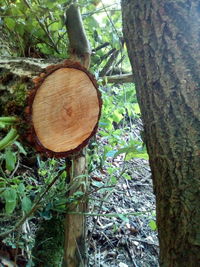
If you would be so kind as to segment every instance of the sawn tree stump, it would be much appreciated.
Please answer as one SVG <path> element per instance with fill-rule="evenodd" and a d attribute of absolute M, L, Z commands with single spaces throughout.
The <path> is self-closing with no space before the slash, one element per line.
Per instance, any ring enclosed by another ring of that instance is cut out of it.
<path fill-rule="evenodd" d="M 30 96 L 29 107 L 28 111 L 30 115 L 31 123 L 31 127 L 29 135 L 29 140 L 39 152 L 44 152 L 49 156 L 64 157 L 78 151 L 87 144 L 88 141 L 96 131 L 101 111 L 102 102 L 100 93 L 99 93 L 96 81 L 92 75 L 82 66 L 78 63 L 74 62 L 68 60 L 61 64 L 49 66 L 44 73 L 40 74 L 40 76 L 34 79 L 35 87 Z"/>

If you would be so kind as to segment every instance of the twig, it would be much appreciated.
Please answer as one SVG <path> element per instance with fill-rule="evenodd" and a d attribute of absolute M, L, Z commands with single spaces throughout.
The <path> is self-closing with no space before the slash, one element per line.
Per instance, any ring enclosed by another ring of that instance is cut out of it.
<path fill-rule="evenodd" d="M 132 262 L 134 267 L 138 267 L 138 266 L 135 261 L 133 257 L 131 252 L 130 251 L 127 240 L 127 236 L 125 242 L 126 246 L 125 247 L 128 253 L 129 257 L 130 258 Z"/>
<path fill-rule="evenodd" d="M 68 212 L 69 214 L 80 215 L 92 216 L 105 217 L 119 217 L 119 215 L 127 217 L 130 216 L 139 216 L 150 212 L 153 210 L 149 210 L 149 211 L 136 212 L 124 213 L 108 213 L 104 214 L 94 213 L 90 213 L 74 212 Z"/>
<path fill-rule="evenodd" d="M 36 14 L 35 17 L 37 21 L 42 29 L 46 34 L 50 42 L 57 53 L 59 54 L 58 48 L 57 47 L 49 33 L 48 28 L 43 27 L 45 26 L 40 22 L 40 20 Z M 28 0 L 23 0 L 24 2 L 31 11 L 32 9 L 28 2 L 26 1 Z"/>
<path fill-rule="evenodd" d="M 107 58 L 116 51 L 116 48 L 112 48 L 114 49 L 111 49 L 108 53 L 104 55 L 99 59 L 98 64 L 100 64 L 103 60 Z"/>
<path fill-rule="evenodd" d="M 100 215 L 96 218 L 96 220 L 94 224 L 91 232 L 88 238 L 88 243 L 90 243 L 92 236 L 93 233 L 96 227 L 98 219 L 99 219 Z M 100 214 L 101 211 L 103 206 L 104 200 L 106 200 L 110 194 L 112 192 L 109 192 L 105 194 L 105 196 L 101 202 L 100 206 L 99 207 L 98 213 Z"/>
<path fill-rule="evenodd" d="M 120 40 L 121 39 L 115 26 L 110 16 L 107 11 L 107 8 L 104 4 L 102 0 L 101 1 L 101 5 L 102 3 L 103 9 L 104 9 L 109 21 L 110 21 L 111 24 L 119 39 Z"/>
<path fill-rule="evenodd" d="M 90 16 L 97 13 L 105 12 L 105 7 L 103 7 L 104 8 L 101 8 L 97 10 L 82 14 L 83 17 Z M 112 5 L 106 6 L 106 8 L 108 8 L 115 5 L 116 4 L 110 4 Z M 112 9 L 108 11 L 120 11 L 120 8 L 119 10 L 113 9 L 115 10 Z"/>
<path fill-rule="evenodd" d="M 144 243 L 150 245 L 159 247 L 159 244 L 157 243 L 152 243 L 145 240 L 134 238 L 135 239 L 131 238 L 131 240 Z"/>
<path fill-rule="evenodd" d="M 105 43 L 93 49 L 92 48 L 92 52 L 95 52 L 111 44 L 109 42 L 105 42 Z"/>
<path fill-rule="evenodd" d="M 14 170 L 10 176 L 10 178 L 12 178 L 16 172 L 19 167 L 19 161 L 20 163 L 19 158 L 19 154 L 18 156 L 18 160 Z"/>
<path fill-rule="evenodd" d="M 134 81 L 133 74 L 129 73 L 131 74 L 123 74 L 119 75 L 107 76 L 103 77 L 103 81 L 102 82 L 103 84 L 110 83 L 114 83 L 118 84 L 119 83 L 132 83 Z"/>
<path fill-rule="evenodd" d="M 117 51 L 114 51 L 112 55 L 111 55 L 109 59 L 103 68 L 100 72 L 99 75 L 101 77 L 105 76 L 108 72 L 113 63 L 116 59 L 120 51 L 119 50 L 115 50 Z"/>

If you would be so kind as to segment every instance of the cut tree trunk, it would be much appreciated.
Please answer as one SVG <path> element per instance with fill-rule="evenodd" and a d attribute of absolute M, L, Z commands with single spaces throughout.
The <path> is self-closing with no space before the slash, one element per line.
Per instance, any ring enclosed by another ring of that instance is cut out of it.
<path fill-rule="evenodd" d="M 36 88 L 30 96 L 30 109 L 29 109 L 32 121 L 32 126 L 30 140 L 35 143 L 35 146 L 38 151 L 46 153 L 49 156 L 58 156 L 63 157 L 67 155 L 71 155 L 75 152 L 77 152 L 86 145 L 88 141 L 95 132 L 97 128 L 100 115 L 101 105 L 102 104 L 100 94 L 97 88 L 96 82 L 93 76 L 83 67 L 79 64 L 70 61 L 66 61 L 62 64 L 49 66 L 46 71 L 41 74 L 39 78 L 38 77 L 34 79 Z"/>
<path fill-rule="evenodd" d="M 87 199 L 82 199 L 77 200 L 77 204 L 73 203 L 70 205 L 68 205 L 68 213 L 66 214 L 65 233 L 65 241 L 64 252 L 63 267 L 72 267 L 87 266 L 87 243 L 86 238 L 87 234 L 86 223 L 86 219 L 84 213 L 87 212 Z M 90 60 L 91 50 L 89 42 L 85 33 L 82 18 L 77 4 L 75 0 L 74 4 L 70 5 L 66 12 L 66 26 L 68 34 L 69 40 L 69 46 L 70 56 L 71 60 L 79 62 L 83 66 L 88 69 L 90 65 Z M 67 171 L 69 184 L 71 186 L 71 190 L 68 193 L 68 197 L 73 197 L 74 193 L 82 193 L 84 197 L 88 190 L 87 162 L 86 161 L 85 149 L 82 149 L 76 157 L 70 157 L 66 158 Z M 87 102 L 87 99 L 79 99 L 82 101 Z M 69 214 L 71 212 L 77 213 L 79 214 Z M 79 112 L 82 112 L 81 108 Z M 71 164 L 68 163 L 71 161 Z"/>
<path fill-rule="evenodd" d="M 200 162 L 200 52 L 200 6 L 199 1 L 193 0 L 188 1 L 174 0 L 137 0 L 133 1 L 123 0 L 122 5 L 124 35 L 126 40 L 129 56 L 135 76 L 134 79 L 136 83 L 138 99 L 140 104 L 146 139 L 147 148 L 149 155 L 156 198 L 157 222 L 160 247 L 160 267 L 191 267 L 200 266 Z"/>

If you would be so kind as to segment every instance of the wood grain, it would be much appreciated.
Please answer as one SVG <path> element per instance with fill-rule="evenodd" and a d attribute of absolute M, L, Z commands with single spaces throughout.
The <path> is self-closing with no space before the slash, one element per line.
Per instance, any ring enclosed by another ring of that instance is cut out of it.
<path fill-rule="evenodd" d="M 38 89 L 35 95 L 32 106 L 32 121 L 36 135 L 43 147 L 54 152 L 63 152 L 76 149 L 79 146 L 91 135 L 98 121 L 100 112 L 99 97 L 96 89 L 91 80 L 85 72 L 74 68 L 61 68 L 48 75 Z"/>

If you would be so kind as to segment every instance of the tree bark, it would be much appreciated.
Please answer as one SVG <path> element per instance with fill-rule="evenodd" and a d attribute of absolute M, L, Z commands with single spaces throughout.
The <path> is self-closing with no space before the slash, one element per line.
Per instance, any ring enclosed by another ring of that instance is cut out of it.
<path fill-rule="evenodd" d="M 200 186 L 200 92 L 200 6 L 199 1 L 193 0 L 188 1 L 178 0 L 122 0 L 123 28 L 132 67 L 135 75 L 134 79 L 136 84 L 138 100 L 140 105 L 144 127 L 147 148 L 149 155 L 156 198 L 157 222 L 160 247 L 160 266 L 169 267 L 200 266 L 200 194 L 199 190 Z"/>
<path fill-rule="evenodd" d="M 62 267 L 81 267 L 86 266 L 87 262 L 87 246 L 86 235 L 87 237 L 86 219 L 84 214 L 70 214 L 70 211 L 76 212 L 83 213 L 87 211 L 87 200 L 82 198 L 82 200 L 79 199 L 77 204 L 68 205 L 68 211 L 69 211 L 66 215 L 65 228 L 65 236 L 64 257 Z M 91 52 L 90 45 L 85 32 L 82 19 L 79 8 L 75 0 L 74 4 L 70 5 L 70 6 L 66 12 L 66 26 L 69 40 L 70 56 L 71 61 L 79 62 L 84 68 L 88 69 L 90 65 L 90 58 Z M 69 183 L 72 187 L 68 195 L 73 197 L 74 193 L 82 193 L 83 195 L 87 192 L 89 185 L 87 171 L 86 152 L 85 148 L 80 151 L 78 155 L 67 158 L 66 159 L 67 171 Z M 71 167 L 67 162 L 71 162 Z"/>

